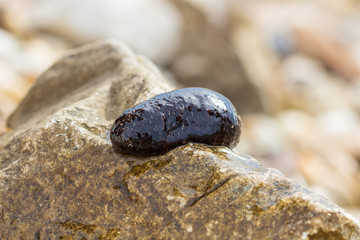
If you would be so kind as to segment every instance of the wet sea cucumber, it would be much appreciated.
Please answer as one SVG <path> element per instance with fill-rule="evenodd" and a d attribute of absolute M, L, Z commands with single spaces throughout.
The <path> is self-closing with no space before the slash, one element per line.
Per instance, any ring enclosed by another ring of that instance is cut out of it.
<path fill-rule="evenodd" d="M 201 88 L 185 88 L 165 93 L 160 94 L 131 108 L 124 111 L 115 121 L 110 132 L 110 137 L 114 148 L 116 152 L 141 156 L 150 156 L 163 154 L 177 147 L 192 142 L 234 148 L 239 141 L 241 130 L 241 121 L 232 103 L 226 97 L 212 90 Z"/>

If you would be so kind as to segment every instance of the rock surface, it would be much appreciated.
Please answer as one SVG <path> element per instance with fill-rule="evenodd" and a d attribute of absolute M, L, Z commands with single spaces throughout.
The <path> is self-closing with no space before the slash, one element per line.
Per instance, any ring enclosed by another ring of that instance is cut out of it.
<path fill-rule="evenodd" d="M 254 158 L 238 155 L 229 149 L 198 144 L 187 144 L 159 157 L 139 158 L 127 155 L 118 155 L 113 152 L 109 137 L 109 130 L 114 120 L 123 110 L 159 93 L 173 89 L 156 68 L 146 59 L 133 54 L 126 46 L 114 41 L 105 41 L 82 47 L 71 52 L 55 64 L 40 77 L 8 122 L 13 131 L 0 135 L 0 239 L 171 239 L 348 239 L 360 239 L 360 226 L 351 216 L 326 199 L 286 178 L 278 170 L 264 168 Z"/>

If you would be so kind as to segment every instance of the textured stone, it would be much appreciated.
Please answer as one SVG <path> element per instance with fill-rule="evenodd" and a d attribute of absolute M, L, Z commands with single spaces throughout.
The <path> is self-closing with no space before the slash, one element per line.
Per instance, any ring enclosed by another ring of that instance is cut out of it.
<path fill-rule="evenodd" d="M 214 147 L 198 144 L 187 144 L 161 156 L 145 158 L 115 154 L 110 143 L 109 130 L 114 120 L 123 110 L 159 93 L 173 89 L 154 66 L 147 59 L 134 55 L 128 48 L 117 42 L 108 41 L 97 43 L 72 51 L 43 74 L 8 122 L 13 130 L 0 136 L 0 239 L 211 239 L 360 239 L 360 226 L 351 216 L 326 199 L 286 178 L 278 170 L 265 168 L 251 157 L 238 155 L 225 147 Z"/>

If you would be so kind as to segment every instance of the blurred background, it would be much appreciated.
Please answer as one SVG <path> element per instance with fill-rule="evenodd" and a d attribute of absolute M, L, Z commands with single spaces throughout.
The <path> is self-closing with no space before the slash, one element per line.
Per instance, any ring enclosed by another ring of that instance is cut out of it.
<path fill-rule="evenodd" d="M 23 98 L 37 77 L 69 49 L 100 39 L 109 38 L 119 39 L 131 47 L 135 52 L 145 55 L 155 62 L 166 75 L 179 86 L 200 86 L 216 90 L 231 99 L 242 117 L 244 126 L 240 143 L 236 149 L 239 153 L 253 156 L 266 166 L 277 168 L 286 176 L 322 194 L 347 210 L 355 217 L 360 218 L 360 4 L 357 0 L 156 0 L 135 0 L 129 1 L 107 0 L 61 0 L 0 0 L 0 133 L 8 131 L 5 123 L 7 118 Z"/>

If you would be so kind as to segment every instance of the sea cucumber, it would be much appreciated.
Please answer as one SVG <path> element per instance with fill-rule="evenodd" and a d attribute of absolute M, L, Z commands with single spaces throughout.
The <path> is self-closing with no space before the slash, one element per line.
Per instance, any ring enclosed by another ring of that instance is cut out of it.
<path fill-rule="evenodd" d="M 150 156 L 163 154 L 179 146 L 192 142 L 234 148 L 239 141 L 241 130 L 241 121 L 232 103 L 224 96 L 212 90 L 201 88 L 184 88 L 160 94 L 131 108 L 124 111 L 115 121 L 110 132 L 110 137 L 114 148 L 116 152 L 141 156 Z"/>

